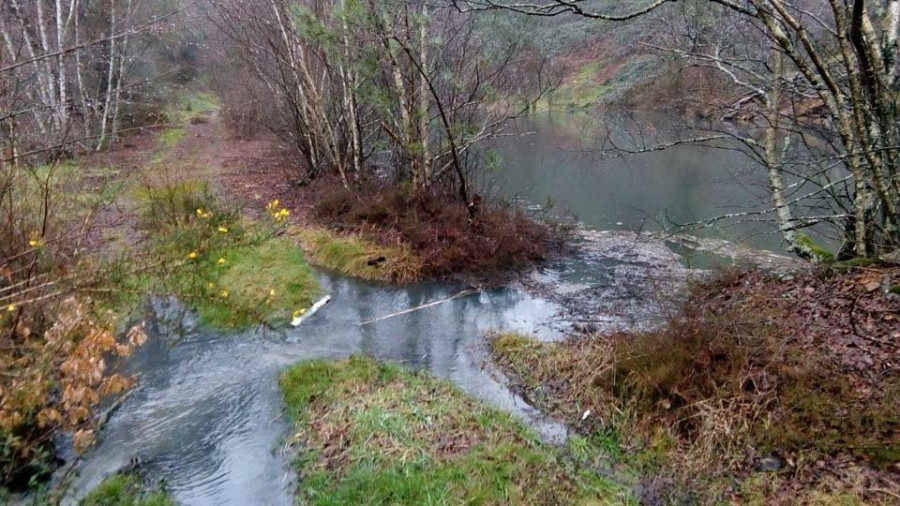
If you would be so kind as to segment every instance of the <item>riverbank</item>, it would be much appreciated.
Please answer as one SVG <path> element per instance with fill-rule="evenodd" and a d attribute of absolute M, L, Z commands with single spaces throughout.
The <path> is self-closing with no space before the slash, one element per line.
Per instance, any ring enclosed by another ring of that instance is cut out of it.
<path fill-rule="evenodd" d="M 290 441 L 298 447 L 297 468 L 301 478 L 298 500 L 304 504 L 457 504 L 464 503 L 495 504 L 623 504 L 628 492 L 587 468 L 563 450 L 544 442 L 517 418 L 472 399 L 449 384 L 435 380 L 426 373 L 380 364 L 369 358 L 354 357 L 342 362 L 305 361 L 288 369 L 280 376 L 288 411 L 296 426 Z"/>
<path fill-rule="evenodd" d="M 900 377 L 897 373 L 900 299 L 891 291 L 900 278 L 899 269 L 883 267 L 834 272 L 816 271 L 778 279 L 760 272 L 727 273 L 693 288 L 683 311 L 658 330 L 578 335 L 562 343 L 546 344 L 518 334 L 499 335 L 492 342 L 492 353 L 523 397 L 546 411 L 565 418 L 583 436 L 608 449 L 606 459 L 636 468 L 645 478 L 640 485 L 645 500 L 683 501 L 690 497 L 741 502 L 839 502 L 853 504 L 888 504 L 897 499 L 900 452 Z"/>

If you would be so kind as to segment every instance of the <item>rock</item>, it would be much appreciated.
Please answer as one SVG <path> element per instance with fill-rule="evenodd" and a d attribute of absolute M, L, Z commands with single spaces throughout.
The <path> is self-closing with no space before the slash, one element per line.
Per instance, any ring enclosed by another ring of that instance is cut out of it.
<path fill-rule="evenodd" d="M 893 265 L 900 265 L 900 249 L 894 251 L 880 255 L 879 258 L 882 262 Z"/>
<path fill-rule="evenodd" d="M 767 457 L 760 460 L 758 468 L 760 472 L 777 472 L 783 467 L 783 463 L 780 458 L 774 457 Z"/>

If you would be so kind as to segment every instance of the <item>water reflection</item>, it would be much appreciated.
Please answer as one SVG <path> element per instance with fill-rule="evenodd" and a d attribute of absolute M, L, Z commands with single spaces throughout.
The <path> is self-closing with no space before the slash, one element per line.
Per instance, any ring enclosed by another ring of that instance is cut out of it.
<path fill-rule="evenodd" d="M 603 230 L 658 231 L 662 226 L 687 223 L 735 212 L 766 209 L 770 207 L 765 173 L 737 151 L 692 145 L 681 146 L 661 151 L 619 158 L 601 157 L 598 149 L 605 135 L 602 128 L 611 128 L 619 143 L 647 143 L 673 138 L 683 126 L 666 117 L 648 118 L 640 139 L 622 139 L 625 135 L 617 118 L 555 113 L 528 118 L 515 126 L 515 130 L 534 134 L 505 138 L 497 150 L 502 161 L 491 179 L 504 195 L 538 204 L 551 202 L 571 211 L 589 228 Z M 728 225 L 723 221 L 724 228 L 700 230 L 704 234 L 712 234 L 757 248 L 781 250 L 781 241 L 772 224 L 755 222 Z"/>

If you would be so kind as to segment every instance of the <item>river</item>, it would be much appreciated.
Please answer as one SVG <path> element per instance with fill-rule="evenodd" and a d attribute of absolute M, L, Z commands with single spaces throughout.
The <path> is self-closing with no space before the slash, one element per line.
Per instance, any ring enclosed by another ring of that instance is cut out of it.
<path fill-rule="evenodd" d="M 139 459 L 142 469 L 155 480 L 163 481 L 180 503 L 192 505 L 293 504 L 294 474 L 284 447 L 289 430 L 277 384 L 277 373 L 292 362 L 311 358 L 340 359 L 358 352 L 424 369 L 461 387 L 465 391 L 524 419 L 550 441 L 564 440 L 567 427 L 540 414 L 505 387 L 501 377 L 486 362 L 485 334 L 500 330 L 517 330 L 548 339 L 559 338 L 585 315 L 573 313 L 571 306 L 590 306 L 590 321 L 596 328 L 645 326 L 662 320 L 688 270 L 679 256 L 660 243 L 638 241 L 635 231 L 656 225 L 649 219 L 666 209 L 681 219 L 706 217 L 740 204 L 759 205 L 757 198 L 731 170 L 731 161 L 718 150 L 694 148 L 601 164 L 571 151 L 577 140 L 578 120 L 575 116 L 529 124 L 538 134 L 515 138 L 501 155 L 503 162 L 494 176 L 502 192 L 539 205 L 549 198 L 576 213 L 587 230 L 581 236 L 582 249 L 507 287 L 482 291 L 425 309 L 362 325 L 371 320 L 430 302 L 447 299 L 468 287 L 459 284 L 427 282 L 405 287 L 366 283 L 317 271 L 321 284 L 333 300 L 298 328 L 286 331 L 227 333 L 205 328 L 173 299 L 148 301 L 146 321 L 151 338 L 126 365 L 126 371 L 140 376 L 139 386 L 111 415 L 96 445 L 81 458 L 71 489 L 70 502 L 98 484 L 105 477 Z M 740 230 L 761 247 L 772 243 L 757 230 Z"/>

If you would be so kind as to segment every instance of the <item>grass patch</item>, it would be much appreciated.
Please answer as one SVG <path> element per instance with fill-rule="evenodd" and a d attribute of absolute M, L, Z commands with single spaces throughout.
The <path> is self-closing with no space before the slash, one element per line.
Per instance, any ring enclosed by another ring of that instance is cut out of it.
<path fill-rule="evenodd" d="M 175 123 L 186 123 L 195 122 L 209 116 L 220 108 L 218 97 L 214 93 L 183 89 L 177 92 L 175 99 L 171 101 L 164 111 L 165 114 L 169 121 Z"/>
<path fill-rule="evenodd" d="M 289 413 L 299 429 L 295 437 L 305 445 L 297 463 L 301 476 L 299 502 L 311 504 L 570 504 L 578 503 L 619 504 L 631 502 L 626 492 L 537 438 L 527 427 L 511 416 L 469 398 L 449 384 L 436 380 L 424 373 L 405 370 L 396 365 L 382 365 L 369 358 L 356 357 L 340 362 L 311 361 L 298 364 L 282 373 L 281 384 Z"/>
<path fill-rule="evenodd" d="M 422 270 L 422 261 L 404 245 L 383 246 L 363 238 L 357 234 L 338 234 L 322 228 L 299 228 L 288 230 L 289 234 L 297 237 L 312 263 L 343 274 L 363 279 L 402 283 L 412 282 L 420 278 Z"/>
<path fill-rule="evenodd" d="M 134 475 L 118 473 L 107 478 L 87 495 L 80 503 L 81 506 L 175 506 L 175 500 L 163 490 L 148 490 Z"/>
<path fill-rule="evenodd" d="M 187 132 L 185 128 L 167 128 L 158 136 L 158 142 L 160 149 L 165 150 L 172 149 L 183 139 Z"/>
<path fill-rule="evenodd" d="M 320 289 L 300 249 L 288 239 L 276 237 L 277 224 L 264 222 L 246 223 L 238 211 L 221 206 L 203 183 L 188 181 L 160 187 L 147 186 L 137 193 L 145 199 L 141 204 L 141 226 L 148 239 L 143 261 L 162 267 L 151 276 L 129 280 L 138 288 L 142 282 L 158 283 L 164 291 L 174 294 L 198 310 L 203 321 L 213 326 L 228 328 L 243 328 L 259 323 L 282 325 L 289 321 L 293 312 L 307 308 L 319 293 Z"/>

